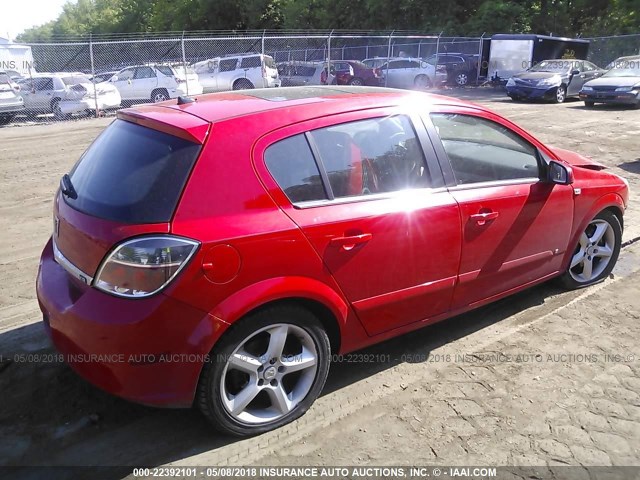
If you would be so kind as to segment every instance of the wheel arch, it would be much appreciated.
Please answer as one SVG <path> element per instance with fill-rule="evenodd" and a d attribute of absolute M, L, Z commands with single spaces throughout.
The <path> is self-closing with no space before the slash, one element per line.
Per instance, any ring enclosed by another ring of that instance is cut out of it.
<path fill-rule="evenodd" d="M 568 266 L 573 253 L 574 246 L 577 245 L 580 236 L 587 226 L 589 222 L 599 214 L 605 211 L 609 211 L 615 215 L 620 222 L 622 229 L 624 229 L 623 217 L 624 207 L 624 203 L 622 197 L 616 193 L 608 193 L 595 201 L 591 207 L 581 218 L 574 229 L 567 249 L 563 260 L 562 271 L 569 267 Z"/>
<path fill-rule="evenodd" d="M 315 279 L 304 277 L 279 277 L 261 281 L 237 292 L 223 301 L 212 310 L 211 315 L 229 325 L 210 347 L 212 349 L 217 342 L 235 323 L 249 315 L 277 304 L 292 304 L 299 305 L 309 310 L 316 315 L 325 328 L 330 340 L 332 351 L 337 353 L 342 345 L 343 332 L 345 331 L 350 308 L 341 295 L 328 285 Z"/>

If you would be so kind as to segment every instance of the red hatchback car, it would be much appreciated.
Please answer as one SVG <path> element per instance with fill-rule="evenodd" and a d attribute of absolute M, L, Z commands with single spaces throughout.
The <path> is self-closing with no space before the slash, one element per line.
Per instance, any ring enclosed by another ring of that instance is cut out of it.
<path fill-rule="evenodd" d="M 446 97 L 378 88 L 298 87 L 215 94 L 123 110 L 62 179 L 54 204 L 54 231 L 42 254 L 36 288 L 47 331 L 67 362 L 83 377 L 104 390 L 133 401 L 156 406 L 189 407 L 195 403 L 220 430 L 237 435 L 257 434 L 280 426 L 304 414 L 323 389 L 332 354 L 350 352 L 483 305 L 556 276 L 570 289 L 601 281 L 611 272 L 619 254 L 628 190 L 626 181 L 576 153 L 546 146 L 509 121 L 483 108 Z"/>

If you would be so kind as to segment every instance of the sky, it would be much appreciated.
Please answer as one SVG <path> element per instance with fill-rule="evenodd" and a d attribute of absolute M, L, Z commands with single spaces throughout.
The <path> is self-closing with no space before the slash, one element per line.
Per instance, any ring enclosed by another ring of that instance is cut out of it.
<path fill-rule="evenodd" d="M 41 25 L 57 18 L 62 11 L 62 6 L 70 0 L 0 0 L 0 37 L 7 38 L 14 40 L 16 36 L 28 28 Z"/>

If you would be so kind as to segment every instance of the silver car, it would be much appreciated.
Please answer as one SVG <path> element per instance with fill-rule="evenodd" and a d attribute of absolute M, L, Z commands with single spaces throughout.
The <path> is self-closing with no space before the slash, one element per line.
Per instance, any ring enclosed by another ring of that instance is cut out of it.
<path fill-rule="evenodd" d="M 381 78 L 381 85 L 394 88 L 417 89 L 426 89 L 446 82 L 446 72 L 436 72 L 436 66 L 420 58 L 396 58 L 384 63 L 378 68 Z"/>
<path fill-rule="evenodd" d="M 24 103 L 22 98 L 19 93 L 20 87 L 14 83 L 6 72 L 0 72 L 0 125 L 4 125 L 10 122 L 14 118 L 16 114 L 24 110 Z"/>
<path fill-rule="evenodd" d="M 321 74 L 324 67 L 324 62 L 286 62 L 278 65 L 279 76 L 283 87 L 286 86 L 296 86 L 321 85 Z"/>

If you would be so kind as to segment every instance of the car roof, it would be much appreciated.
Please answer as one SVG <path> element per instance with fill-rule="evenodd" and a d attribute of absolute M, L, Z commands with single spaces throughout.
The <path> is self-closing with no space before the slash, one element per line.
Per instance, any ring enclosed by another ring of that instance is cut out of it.
<path fill-rule="evenodd" d="M 417 96 L 422 100 L 433 104 L 463 106 L 482 109 L 481 107 L 456 99 L 438 95 L 379 87 L 321 86 L 310 86 L 308 87 L 285 87 L 214 93 L 197 96 L 194 102 L 179 104 L 175 100 L 120 110 L 119 116 L 125 118 L 130 115 L 137 117 L 149 117 L 161 121 L 164 112 L 169 117 L 176 118 L 174 111 L 183 111 L 210 123 L 285 108 L 289 114 L 303 110 L 312 104 L 316 106 L 308 118 L 363 109 L 400 105 Z"/>

